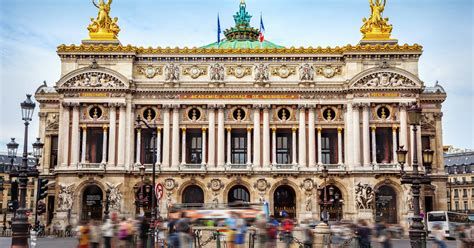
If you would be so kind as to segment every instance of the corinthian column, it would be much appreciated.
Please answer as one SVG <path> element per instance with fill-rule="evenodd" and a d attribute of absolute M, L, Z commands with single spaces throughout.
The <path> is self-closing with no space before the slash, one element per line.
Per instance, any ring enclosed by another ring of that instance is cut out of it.
<path fill-rule="evenodd" d="M 397 164 L 398 163 L 397 156 L 397 152 L 396 154 L 397 148 L 397 126 L 393 126 L 392 129 L 392 158 L 393 164 Z"/>
<path fill-rule="evenodd" d="M 260 110 L 259 106 L 254 106 L 253 120 L 254 122 L 254 134 L 253 145 L 254 143 L 253 152 L 253 164 L 255 167 L 259 167 L 261 165 L 260 160 L 260 114 Z"/>
<path fill-rule="evenodd" d="M 408 149 L 408 135 L 407 116 L 407 104 L 405 103 L 400 103 L 400 142 L 400 146 L 404 146 L 404 149 Z"/>
<path fill-rule="evenodd" d="M 247 165 L 251 165 L 252 163 L 252 139 L 251 135 L 252 127 L 247 127 Z"/>
<path fill-rule="evenodd" d="M 206 154 L 207 154 L 206 150 L 207 146 L 206 142 L 207 138 L 206 136 L 207 129 L 206 127 L 202 127 L 202 163 L 200 164 L 205 165 L 206 165 Z"/>
<path fill-rule="evenodd" d="M 319 166 L 323 164 L 322 159 L 322 129 L 319 125 L 317 128 L 317 162 Z"/>
<path fill-rule="evenodd" d="M 361 153 L 360 152 L 360 121 L 359 108 L 360 104 L 354 104 L 353 107 L 353 131 L 354 147 L 353 145 L 354 153 L 354 165 L 356 166 L 360 166 L 361 159 L 360 158 Z"/>
<path fill-rule="evenodd" d="M 372 142 L 372 163 L 373 165 L 377 164 L 376 155 L 377 152 L 376 147 L 376 126 L 372 126 L 371 128 Z"/>
<path fill-rule="evenodd" d="M 263 166 L 267 168 L 270 164 L 270 130 L 269 123 L 270 125 L 269 110 L 270 106 L 264 106 L 263 111 L 263 145 L 262 143 L 263 149 Z"/>
<path fill-rule="evenodd" d="M 224 110 L 225 106 L 223 105 L 219 105 L 221 106 L 218 106 L 218 129 L 217 133 L 218 137 L 217 148 L 217 165 L 220 166 L 224 166 L 225 162 L 225 130 L 224 123 L 225 119 Z"/>
<path fill-rule="evenodd" d="M 63 102 L 61 106 L 62 109 L 61 114 L 61 120 L 59 128 L 60 129 L 59 142 L 60 146 L 59 149 L 60 153 L 60 158 L 59 160 L 62 167 L 66 167 L 68 164 L 69 145 L 70 113 L 70 104 L 65 102 Z"/>
<path fill-rule="evenodd" d="M 107 131 L 108 127 L 109 126 L 105 125 L 103 127 L 103 141 L 102 160 L 101 164 L 104 165 L 107 163 Z"/>
<path fill-rule="evenodd" d="M 369 115 L 369 105 L 367 104 L 363 104 L 363 130 L 362 134 L 363 138 L 363 165 L 366 166 L 370 166 L 370 136 Z"/>
<path fill-rule="evenodd" d="M 298 164 L 297 159 L 297 140 L 296 142 L 297 137 L 296 132 L 298 128 L 297 127 L 293 127 L 292 130 L 292 163 L 293 165 L 297 165 Z"/>
<path fill-rule="evenodd" d="M 87 144 L 87 127 L 84 123 L 82 126 L 82 138 L 81 155 L 81 164 L 85 164 L 86 162 Z"/>
<path fill-rule="evenodd" d="M 277 164 L 276 147 L 277 147 L 276 144 L 276 132 L 277 128 L 276 127 L 272 127 L 272 164 L 275 165 Z"/>
<path fill-rule="evenodd" d="M 172 150 L 171 148 L 172 161 L 171 166 L 174 167 L 178 167 L 179 165 L 179 130 L 179 120 L 179 113 L 180 109 L 179 105 L 175 105 L 174 107 L 173 105 L 173 114 L 172 139 Z"/>
<path fill-rule="evenodd" d="M 181 153 L 182 151 L 181 158 L 181 163 L 182 165 L 186 164 L 187 160 L 186 162 L 186 127 L 181 128 L 182 132 L 181 139 L 182 137 L 181 146 Z"/>
<path fill-rule="evenodd" d="M 227 160 L 226 164 L 228 165 L 232 164 L 231 155 L 231 132 L 232 128 L 230 127 L 225 128 L 227 129 Z"/>
<path fill-rule="evenodd" d="M 341 165 L 343 164 L 343 158 L 342 153 L 343 155 L 342 148 L 343 150 L 342 143 L 342 129 L 340 126 L 337 130 L 338 134 L 338 164 Z"/>
<path fill-rule="evenodd" d="M 162 155 L 163 153 L 162 166 L 165 167 L 169 167 L 170 163 L 170 111 L 169 106 L 165 105 L 163 110 L 164 111 L 163 116 L 163 148 Z"/>
<path fill-rule="evenodd" d="M 126 105 L 122 104 L 120 105 L 119 106 L 119 121 L 118 142 L 118 162 L 117 160 L 118 164 L 119 167 L 123 167 L 125 163 L 125 155 L 126 143 L 125 139 L 126 133 L 126 117 L 125 106 Z"/>
<path fill-rule="evenodd" d="M 110 138 L 109 136 L 108 157 L 108 164 L 111 166 L 115 166 L 115 162 L 116 136 L 116 108 L 115 104 L 109 104 L 109 128 L 110 126 L 109 134 Z"/>
<path fill-rule="evenodd" d="M 302 167 L 306 167 L 306 116 L 306 110 L 305 106 L 301 105 L 299 107 L 299 135 L 298 144 L 299 142 L 298 149 L 299 147 L 298 152 L 299 156 L 298 161 L 300 166 Z"/>
<path fill-rule="evenodd" d="M 209 147 L 208 166 L 211 167 L 215 167 L 215 150 L 216 152 L 215 145 L 215 110 L 214 106 L 208 106 L 209 122 Z"/>
<path fill-rule="evenodd" d="M 72 127 L 71 144 L 71 164 L 75 166 L 77 166 L 79 161 L 79 149 L 80 151 L 79 144 L 80 140 L 79 137 L 80 133 L 79 132 L 79 104 L 75 103 L 76 104 L 73 104 Z"/>
<path fill-rule="evenodd" d="M 345 164 L 350 168 L 352 168 L 353 164 L 354 144 L 355 144 L 352 136 L 353 132 L 353 110 L 352 103 L 348 102 L 346 106 L 345 119 L 345 133 L 344 131 L 345 137 L 345 148 L 346 146 L 345 152 L 346 150 L 345 157 L 346 155 Z"/>
<path fill-rule="evenodd" d="M 310 107 L 308 113 L 308 161 L 309 167 L 315 167 L 316 163 L 316 149 L 315 122 L 315 111 L 314 107 Z"/>
<path fill-rule="evenodd" d="M 137 130 L 136 147 L 136 152 L 135 165 L 137 166 L 141 165 L 141 128 L 139 128 L 135 130 Z"/>

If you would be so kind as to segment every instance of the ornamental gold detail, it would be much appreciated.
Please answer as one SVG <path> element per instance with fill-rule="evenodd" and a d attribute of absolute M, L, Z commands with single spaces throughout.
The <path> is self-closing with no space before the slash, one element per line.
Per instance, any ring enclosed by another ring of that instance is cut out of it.
<path fill-rule="evenodd" d="M 189 76 L 194 79 L 196 79 L 203 75 L 207 75 L 207 67 L 194 65 L 190 67 L 185 67 L 183 71 L 183 75 L 185 75 Z"/>
<path fill-rule="evenodd" d="M 285 79 L 292 75 L 295 75 L 296 73 L 296 69 L 295 67 L 291 67 L 284 65 L 277 67 L 272 67 L 271 72 L 271 73 L 273 76 L 277 76 L 281 78 Z"/>
<path fill-rule="evenodd" d="M 152 79 L 153 78 L 157 75 L 162 75 L 163 71 L 163 67 L 161 66 L 157 66 L 150 65 L 146 66 L 137 66 L 137 71 L 139 75 L 145 75 L 148 79 Z"/>
<path fill-rule="evenodd" d="M 113 40 L 117 40 L 117 36 L 120 30 L 120 29 L 117 23 L 119 19 L 116 17 L 112 19 L 109 14 L 111 8 L 112 0 L 108 0 L 107 3 L 103 0 L 99 0 L 97 4 L 95 0 L 91 0 L 95 7 L 99 9 L 98 15 L 95 19 L 91 17 L 91 23 L 88 27 L 90 40 L 100 40 L 104 41 Z"/>
<path fill-rule="evenodd" d="M 370 5 L 371 9 L 371 15 L 369 19 L 363 18 L 364 23 L 360 30 L 363 35 L 363 40 L 370 40 L 374 41 L 381 40 L 391 40 L 392 25 L 388 24 L 389 18 L 383 18 L 383 14 L 386 4 L 386 0 L 369 0 Z"/>
<path fill-rule="evenodd" d="M 229 66 L 227 69 L 227 75 L 235 76 L 237 78 L 242 78 L 245 76 L 251 75 L 252 71 L 252 67 L 248 66 L 236 65 L 238 66 Z"/>
<path fill-rule="evenodd" d="M 321 75 L 327 78 L 331 78 L 335 76 L 336 75 L 340 75 L 342 71 L 342 67 L 340 66 L 335 66 L 328 65 L 324 66 L 318 66 L 316 71 L 317 75 Z"/>

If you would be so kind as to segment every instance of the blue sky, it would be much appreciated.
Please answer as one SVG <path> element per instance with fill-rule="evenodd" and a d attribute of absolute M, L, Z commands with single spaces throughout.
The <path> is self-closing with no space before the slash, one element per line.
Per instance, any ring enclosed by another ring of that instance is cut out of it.
<path fill-rule="evenodd" d="M 6 151 L 5 145 L 12 136 L 22 141 L 23 135 L 19 103 L 24 100 L 26 93 L 33 93 L 44 79 L 51 85 L 60 78 L 60 62 L 55 52 L 59 44 L 80 44 L 82 39 L 87 38 L 87 26 L 91 17 L 95 17 L 97 13 L 90 0 L 0 0 L 0 133 L 0 151 Z M 474 148 L 474 111 L 473 46 L 474 7 L 472 0 L 388 0 L 385 13 L 394 27 L 393 36 L 403 43 L 424 45 L 424 53 L 420 61 L 420 78 L 428 85 L 433 85 L 438 80 L 448 93 L 448 98 L 443 106 L 444 144 L 464 148 Z M 113 0 L 111 15 L 119 17 L 119 24 L 122 30 L 119 37 L 122 44 L 131 44 L 139 46 L 184 47 L 202 46 L 216 41 L 216 17 L 219 12 L 223 29 L 233 25 L 232 15 L 237 11 L 239 0 Z M 370 16 L 368 0 L 247 0 L 248 11 L 253 15 L 252 24 L 258 28 L 259 14 L 263 14 L 266 30 L 266 38 L 278 44 L 289 47 L 312 46 L 339 46 L 358 43 L 361 37 L 359 30 L 363 17 Z M 30 142 L 38 129 L 38 118 L 31 124 Z"/>

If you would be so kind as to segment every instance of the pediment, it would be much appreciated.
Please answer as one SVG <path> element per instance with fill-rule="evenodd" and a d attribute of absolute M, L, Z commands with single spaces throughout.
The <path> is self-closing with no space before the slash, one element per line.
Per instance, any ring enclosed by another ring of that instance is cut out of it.
<path fill-rule="evenodd" d="M 418 77 L 407 71 L 397 68 L 373 68 L 366 71 L 362 72 L 353 78 L 350 83 L 350 88 L 361 89 L 417 89 L 423 87 L 423 83 Z"/>
<path fill-rule="evenodd" d="M 100 67 L 96 68 L 86 67 L 71 72 L 64 76 L 57 84 L 58 87 L 64 89 L 127 89 L 129 88 L 129 80 L 125 77 L 119 73 L 113 70 L 106 68 Z"/>

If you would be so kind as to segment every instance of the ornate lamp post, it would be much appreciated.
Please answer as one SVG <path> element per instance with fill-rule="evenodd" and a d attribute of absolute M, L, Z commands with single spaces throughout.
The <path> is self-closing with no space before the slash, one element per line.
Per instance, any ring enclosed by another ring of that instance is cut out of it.
<path fill-rule="evenodd" d="M 413 171 L 410 173 L 405 172 L 404 167 L 407 151 L 400 147 L 397 151 L 397 157 L 401 167 L 401 172 L 402 176 L 401 181 L 402 184 L 411 184 L 411 188 L 413 196 L 413 202 L 414 214 L 412 223 L 410 226 L 409 234 L 411 247 L 418 248 L 426 247 L 426 234 L 420 213 L 420 193 L 422 185 L 431 183 L 431 178 L 428 176 L 431 171 L 431 167 L 433 156 L 433 151 L 429 150 L 423 151 L 423 164 L 425 167 L 425 173 L 420 172 L 418 169 L 419 165 L 418 166 L 417 149 L 418 151 L 417 142 L 417 125 L 419 125 L 421 117 L 421 109 L 416 106 L 414 106 L 408 110 L 408 123 L 413 126 L 414 138 L 414 149 L 415 153 L 413 157 Z"/>
<path fill-rule="evenodd" d="M 26 200 L 28 177 L 38 177 L 38 172 L 36 168 L 28 168 L 28 130 L 29 122 L 32 121 L 32 117 L 35 107 L 35 103 L 31 99 L 31 95 L 27 95 L 27 99 L 21 103 L 22 115 L 22 119 L 24 122 L 25 127 L 24 132 L 24 136 L 23 155 L 22 162 L 17 171 L 10 172 L 10 177 L 18 177 L 20 194 L 19 208 L 17 211 L 15 216 L 12 221 L 12 243 L 11 247 L 17 248 L 24 247 L 28 247 L 28 233 L 29 227 L 26 205 Z M 7 145 L 10 155 L 10 149 L 14 146 Z"/>
<path fill-rule="evenodd" d="M 328 224 L 329 220 L 327 205 L 331 204 L 330 203 L 327 198 L 327 193 L 328 193 L 326 189 L 327 186 L 326 182 L 329 175 L 328 169 L 326 165 L 324 165 L 324 166 L 321 172 L 322 172 L 321 176 L 324 180 L 324 187 L 322 188 L 323 198 L 324 196 L 323 202 L 320 203 L 323 207 L 322 217 L 323 221 L 326 225 Z M 331 188 L 329 188 L 329 194 L 331 194 Z"/>
<path fill-rule="evenodd" d="M 36 166 L 39 166 L 39 159 L 41 158 L 44 145 L 44 144 L 40 142 L 40 138 L 37 138 L 36 142 L 32 144 L 33 148 L 33 154 L 35 158 L 36 164 Z M 35 205 L 35 217 L 34 221 L 36 230 L 37 230 L 39 222 L 38 221 L 38 204 L 40 196 L 40 180 L 41 180 L 38 176 L 37 183 L 37 191 Z"/>
<path fill-rule="evenodd" d="M 109 189 L 107 189 L 105 193 L 106 193 L 105 202 L 105 208 L 104 215 L 104 219 L 108 219 L 109 217 L 109 212 L 110 200 L 110 196 L 111 190 Z"/>
<path fill-rule="evenodd" d="M 13 169 L 15 158 L 16 160 L 17 152 L 19 144 L 15 142 L 15 138 L 11 138 L 11 141 L 7 144 L 8 154 L 8 158 L 10 158 L 10 164 L 11 166 L 9 171 L 12 171 Z"/>
<path fill-rule="evenodd" d="M 138 196 L 136 200 L 137 207 L 139 208 L 139 209 L 144 207 L 145 204 L 148 204 L 148 200 L 147 197 L 144 196 L 145 187 L 144 185 L 145 167 L 144 165 L 141 165 L 139 168 L 141 180 L 141 184 L 139 189 L 137 189 Z"/>
<path fill-rule="evenodd" d="M 153 157 L 152 164 L 152 200 L 151 221 L 151 228 L 150 233 L 152 242 L 154 242 L 155 228 L 155 221 L 157 218 L 157 214 L 158 210 L 156 210 L 157 202 L 155 189 L 156 181 L 155 183 L 156 170 L 155 166 L 157 161 L 156 152 L 157 147 L 156 146 L 157 133 L 156 126 L 154 125 L 150 125 L 145 121 L 138 115 L 136 121 L 136 123 L 139 127 L 142 124 L 152 131 L 152 140 L 151 138 L 152 144 Z"/>

